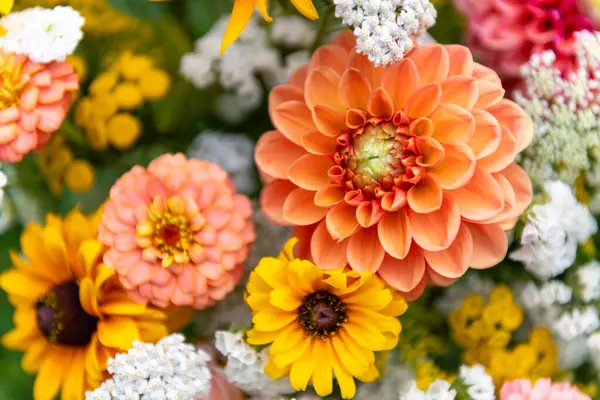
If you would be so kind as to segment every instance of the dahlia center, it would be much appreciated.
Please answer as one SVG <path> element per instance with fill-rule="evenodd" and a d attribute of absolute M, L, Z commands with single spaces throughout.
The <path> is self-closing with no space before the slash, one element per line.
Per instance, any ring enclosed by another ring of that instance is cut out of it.
<path fill-rule="evenodd" d="M 96 331 L 98 318 L 94 316 L 87 314 L 81 305 L 79 294 L 79 287 L 76 282 L 72 281 L 58 285 L 39 299 L 36 305 L 36 316 L 38 328 L 44 337 L 46 337 L 52 343 L 71 346 L 85 346 L 89 344 L 93 335 Z"/>
<path fill-rule="evenodd" d="M 354 168 L 355 174 L 378 180 L 388 174 L 395 169 L 391 164 L 392 160 L 392 152 L 397 141 L 383 130 L 381 125 L 377 126 L 369 125 L 362 134 L 356 136 L 352 142 L 356 166 Z"/>
<path fill-rule="evenodd" d="M 22 90 L 26 83 L 26 81 L 22 79 L 21 68 L 22 70 L 22 62 L 18 61 L 14 55 L 3 53 L 5 54 L 0 54 L 0 109 L 5 109 L 13 105 L 17 104 Z"/>
<path fill-rule="evenodd" d="M 163 267 L 169 267 L 174 264 L 186 264 L 190 262 L 190 252 L 201 254 L 202 248 L 193 236 L 204 227 L 206 221 L 195 206 L 187 205 L 185 201 L 176 196 L 166 199 L 158 195 L 148 209 L 148 218 L 138 223 L 137 228 L 137 243 L 143 250 L 145 260 L 151 262 L 160 261 Z"/>
<path fill-rule="evenodd" d="M 335 334 L 347 319 L 347 314 L 346 307 L 340 298 L 326 291 L 320 291 L 308 295 L 304 298 L 301 305 L 298 310 L 300 324 L 309 335 L 315 337 L 326 337 Z"/>

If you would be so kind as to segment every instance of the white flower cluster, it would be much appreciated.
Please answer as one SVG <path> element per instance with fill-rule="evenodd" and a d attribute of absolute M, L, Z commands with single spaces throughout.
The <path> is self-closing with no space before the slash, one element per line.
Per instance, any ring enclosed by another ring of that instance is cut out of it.
<path fill-rule="evenodd" d="M 33 62 L 46 63 L 54 61 L 63 61 L 68 55 L 72 54 L 83 36 L 82 27 L 84 23 L 84 19 L 79 12 L 68 6 L 58 6 L 52 9 L 47 9 L 39 7 L 30 8 L 19 12 L 13 12 L 0 19 L 0 26 L 5 29 L 6 34 L 0 38 L 0 48 L 13 53 L 26 54 Z"/>
<path fill-rule="evenodd" d="M 553 331 L 562 339 L 566 341 L 572 341 L 579 337 L 588 335 L 600 328 L 600 321 L 597 308 L 596 307 L 588 306 L 582 310 L 576 309 L 564 312 L 561 316 L 553 325 Z"/>
<path fill-rule="evenodd" d="M 108 361 L 108 372 L 112 374 L 112 378 L 104 382 L 101 387 L 92 392 L 86 392 L 86 400 L 123 400 L 127 399 L 150 400 L 162 399 L 167 400 L 196 400 L 201 397 L 209 395 L 210 387 L 211 373 L 207 365 L 210 360 L 210 355 L 184 342 L 184 337 L 180 334 L 173 334 L 162 339 L 155 345 L 142 343 L 138 341 L 133 342 L 133 348 L 123 354 L 117 354 L 115 358 Z"/>
<path fill-rule="evenodd" d="M 370 61 L 377 65 L 385 65 L 402 59 L 406 53 L 414 47 L 413 38 L 420 36 L 428 29 L 435 24 L 437 13 L 434 7 L 429 0 L 334 0 L 336 17 L 341 18 L 344 24 L 354 29 L 354 33 L 357 38 L 357 52 L 367 55 Z"/>
<path fill-rule="evenodd" d="M 539 287 L 532 283 L 527 284 L 521 292 L 520 295 L 520 302 L 525 309 L 533 309 L 550 307 L 556 304 L 562 305 L 567 304 L 571 301 L 573 294 L 573 290 L 562 282 L 557 280 L 553 280 L 544 283 Z"/>
<path fill-rule="evenodd" d="M 246 194 L 252 194 L 257 190 L 258 182 L 255 172 L 254 165 L 254 142 L 242 133 L 226 133 L 210 131 L 206 131 L 200 133 L 192 142 L 188 148 L 187 153 L 187 157 L 205 160 L 217 164 L 227 171 L 229 176 L 235 185 L 238 192 Z"/>
<path fill-rule="evenodd" d="M 595 189 L 600 189 L 600 118 L 600 34 L 584 31 L 577 32 L 576 53 L 578 69 L 565 76 L 553 67 L 556 57 L 552 51 L 533 55 L 529 62 L 522 67 L 522 72 L 526 85 L 525 91 L 515 93 L 515 99 L 524 109 L 534 122 L 534 139 L 525 151 L 521 153 L 519 160 L 528 173 L 535 187 L 539 189 L 546 180 L 559 179 L 574 187 L 576 180 L 582 173 L 586 173 L 586 183 Z"/>
<path fill-rule="evenodd" d="M 597 332 L 591 335 L 590 335 L 587 341 L 588 346 L 591 354 L 591 358 L 592 362 L 596 368 L 598 372 L 598 377 L 600 380 L 600 332 Z"/>
<path fill-rule="evenodd" d="M 253 347 L 246 343 L 241 333 L 233 333 L 226 331 L 218 331 L 215 335 L 215 346 L 223 355 L 227 357 L 227 361 L 224 372 L 229 382 L 235 385 L 247 394 L 260 396 L 270 398 L 275 398 L 283 394 L 288 394 L 296 392 L 291 387 L 288 379 L 283 378 L 278 380 L 273 380 L 264 373 L 264 367 L 268 358 L 268 348 L 263 349 L 261 352 L 257 352 Z"/>
<path fill-rule="evenodd" d="M 577 273 L 576 273 L 580 290 L 580 295 L 583 301 L 587 303 L 600 298 L 600 261 L 592 260 L 578 268 Z"/>
<path fill-rule="evenodd" d="M 452 386 L 460 386 L 465 388 L 469 399 L 474 400 L 495 400 L 495 386 L 491 377 L 486 373 L 485 368 L 481 365 L 477 364 L 471 367 L 463 365 L 459 369 L 459 377 L 453 385 L 443 380 L 438 380 L 432 383 L 426 392 L 419 390 L 416 385 L 415 381 L 412 382 L 408 392 L 400 394 L 400 400 L 454 400 L 457 396 L 457 391 Z"/>
<path fill-rule="evenodd" d="M 534 205 L 521 235 L 521 247 L 509 255 L 510 259 L 524 263 L 525 268 L 541 280 L 546 280 L 561 274 L 572 265 L 575 260 L 578 244 L 583 243 L 593 234 L 597 232 L 598 228 L 596 221 L 587 206 L 578 202 L 569 186 L 561 181 L 552 181 L 544 183 L 544 189 L 549 198 L 548 203 Z"/>
<path fill-rule="evenodd" d="M 203 90 L 218 85 L 225 91 L 216 99 L 216 113 L 222 119 L 231 123 L 239 123 L 260 106 L 263 100 L 263 84 L 270 88 L 286 80 L 291 69 L 308 62 L 309 54 L 301 48 L 314 40 L 314 30 L 308 22 L 290 22 L 301 17 L 287 17 L 270 33 L 261 25 L 258 18 L 252 18 L 238 40 L 229 47 L 223 56 L 219 55 L 221 43 L 230 16 L 224 16 L 216 22 L 212 29 L 205 35 L 197 40 L 194 46 L 194 51 L 183 56 L 180 63 L 180 73 L 196 87 Z M 299 47 L 299 52 L 290 54 L 285 60 L 280 51 L 271 44 L 276 42 L 287 47 Z"/>

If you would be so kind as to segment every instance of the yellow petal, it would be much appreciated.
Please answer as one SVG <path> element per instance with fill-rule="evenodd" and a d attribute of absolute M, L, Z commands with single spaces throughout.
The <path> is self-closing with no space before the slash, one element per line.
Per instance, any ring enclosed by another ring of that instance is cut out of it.
<path fill-rule="evenodd" d="M 297 346 L 300 342 L 305 337 L 305 333 L 303 328 L 297 324 L 291 324 L 283 330 L 277 335 L 271 346 L 269 351 L 271 355 L 275 355 L 289 352 L 292 349 Z"/>
<path fill-rule="evenodd" d="M 296 346 L 291 348 L 288 352 L 284 353 L 277 354 L 271 353 L 273 361 L 278 368 L 283 368 L 297 361 L 305 352 L 310 351 L 310 347 L 313 341 L 310 337 L 304 337 Z M 316 341 L 319 342 L 319 340 Z"/>
<path fill-rule="evenodd" d="M 61 400 L 82 400 L 85 392 L 85 371 L 84 367 L 85 361 L 85 349 L 76 349 L 73 355 L 73 358 L 65 378 L 61 395 Z"/>
<path fill-rule="evenodd" d="M 44 226 L 44 244 L 46 251 L 46 253 L 53 265 L 57 269 L 64 269 L 65 273 L 69 274 L 70 269 L 67 251 L 67 247 L 62 234 L 62 230 L 54 224 Z"/>
<path fill-rule="evenodd" d="M 14 250 L 10 250 L 9 255 L 13 266 L 18 271 L 26 275 L 31 275 L 35 277 L 45 281 L 49 281 L 53 283 L 60 283 L 60 281 L 53 272 L 52 268 L 45 268 L 42 266 L 33 263 L 29 261 L 18 255 Z"/>
<path fill-rule="evenodd" d="M 47 293 L 53 286 L 52 282 L 44 281 L 35 278 L 21 273 L 15 270 L 8 270 L 0 275 L 0 287 L 6 291 L 9 295 L 32 301 L 36 301 L 40 297 Z"/>
<path fill-rule="evenodd" d="M 280 311 L 272 309 L 265 309 L 267 310 L 262 310 L 255 314 L 252 320 L 256 328 L 262 331 L 275 331 L 283 328 L 296 319 L 297 317 L 296 313 Z"/>
<path fill-rule="evenodd" d="M 14 4 L 14 0 L 0 0 L 0 12 L 2 15 L 6 15 L 10 13 Z"/>
<path fill-rule="evenodd" d="M 278 332 L 266 332 L 260 331 L 253 329 L 247 332 L 247 342 L 252 345 L 263 345 L 268 344 L 274 341 L 278 336 Z"/>
<path fill-rule="evenodd" d="M 1 341 L 3 346 L 13 350 L 25 350 L 40 337 L 36 324 L 35 320 L 32 320 L 30 324 L 16 328 L 10 331 L 3 335 Z"/>
<path fill-rule="evenodd" d="M 34 383 L 34 400 L 51 400 L 55 398 L 58 393 L 72 360 L 73 352 L 71 348 L 64 346 L 51 346 L 45 355 Z"/>
<path fill-rule="evenodd" d="M 40 272 L 44 277 L 48 276 L 52 277 L 52 282 L 57 283 L 68 280 L 72 277 L 64 265 L 54 265 L 51 260 L 45 248 L 44 237 L 44 230 L 42 226 L 36 223 L 29 223 L 26 227 L 21 236 L 21 248 L 23 253 L 32 265 L 45 272 Z"/>
<path fill-rule="evenodd" d="M 344 367 L 344 363 L 340 362 L 337 358 L 333 362 L 333 367 L 336 378 L 339 386 L 341 390 L 341 394 L 343 399 L 351 399 L 355 396 L 356 392 L 356 386 L 355 382 L 353 378 Z"/>
<path fill-rule="evenodd" d="M 274 290 L 270 293 L 270 304 L 285 311 L 292 311 L 297 309 L 302 303 L 302 298 L 299 294 L 288 287 L 281 287 Z"/>
<path fill-rule="evenodd" d="M 345 297 L 344 298 L 344 304 L 353 305 L 357 307 L 365 307 L 377 311 L 386 307 L 393 299 L 393 295 L 389 289 L 382 289 L 384 290 L 357 291 Z"/>
<path fill-rule="evenodd" d="M 138 321 L 137 326 L 140 333 L 140 340 L 143 342 L 147 342 L 154 343 L 161 339 L 169 334 L 169 330 L 165 324 L 158 321 L 144 321 L 139 323 Z"/>
<path fill-rule="evenodd" d="M 257 3 L 258 9 L 265 21 L 269 22 L 273 21 L 272 20 L 268 13 L 267 0 L 257 0 Z"/>
<path fill-rule="evenodd" d="M 269 358 L 266 363 L 264 367 L 264 372 L 272 379 L 279 379 L 285 376 L 289 373 L 290 368 L 288 367 L 281 369 L 279 368 L 273 363 L 272 358 Z"/>
<path fill-rule="evenodd" d="M 44 358 L 44 354 L 51 345 L 48 344 L 45 339 L 41 338 L 35 342 L 28 347 L 23 356 L 21 360 L 21 366 L 26 373 L 33 374 L 39 369 L 41 362 Z"/>
<path fill-rule="evenodd" d="M 248 23 L 253 13 L 256 2 L 256 0 L 235 0 L 233 8 L 220 50 L 221 55 L 223 55 L 225 51 L 240 35 Z"/>
<path fill-rule="evenodd" d="M 285 244 L 283 248 L 283 249 L 279 255 L 279 259 L 282 261 L 290 261 L 294 259 L 294 254 L 293 250 L 295 246 L 298 242 L 298 238 L 292 237 Z"/>
<path fill-rule="evenodd" d="M 291 366 L 290 373 L 290 381 L 291 385 L 295 390 L 300 391 L 305 391 L 309 381 L 313 373 L 315 359 L 314 359 L 312 346 L 309 346 L 302 356 Z M 312 339 L 311 342 L 312 345 Z"/>
<path fill-rule="evenodd" d="M 312 20 L 315 20 L 319 18 L 318 13 L 312 1 L 313 0 L 290 0 L 294 7 L 299 11 L 306 17 Z"/>
<path fill-rule="evenodd" d="M 144 304 L 136 303 L 130 300 L 128 301 L 116 301 L 102 304 L 99 309 L 102 314 L 107 315 L 119 315 L 136 316 L 144 314 L 146 311 L 146 305 Z"/>
<path fill-rule="evenodd" d="M 88 239 L 81 243 L 78 254 L 78 263 L 79 265 L 78 270 L 82 270 L 83 274 L 82 276 L 87 276 L 93 279 L 97 273 L 96 268 L 99 265 L 101 256 L 104 248 L 102 244 L 98 241 L 93 239 Z"/>
<path fill-rule="evenodd" d="M 123 317 L 111 317 L 98 322 L 98 337 L 102 345 L 123 350 L 127 350 L 131 348 L 133 340 L 139 340 L 139 330 L 135 323 L 131 318 Z"/>
<path fill-rule="evenodd" d="M 312 381 L 316 391 L 319 396 L 325 396 L 330 395 L 333 389 L 332 385 L 333 381 L 332 360 L 334 356 L 331 348 L 331 344 L 329 340 L 316 340 L 314 343 L 314 355 L 318 354 L 319 358 L 317 363 L 315 363 Z"/>
<path fill-rule="evenodd" d="M 366 361 L 358 357 L 355 357 L 340 337 L 337 335 L 332 338 L 332 344 L 336 355 L 339 359 L 344 367 L 351 375 L 356 376 L 363 374 L 370 365 L 360 363 Z"/>
<path fill-rule="evenodd" d="M 101 315 L 98 306 L 98 301 L 95 289 L 94 284 L 90 278 L 86 277 L 81 280 L 79 287 L 79 292 L 80 302 L 82 307 L 88 315 L 99 316 Z"/>

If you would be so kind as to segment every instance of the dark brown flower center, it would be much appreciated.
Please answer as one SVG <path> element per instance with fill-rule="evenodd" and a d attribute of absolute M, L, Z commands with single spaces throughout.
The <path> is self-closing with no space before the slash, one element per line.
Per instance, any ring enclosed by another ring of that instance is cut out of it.
<path fill-rule="evenodd" d="M 307 295 L 304 299 L 298 311 L 300 324 L 309 335 L 317 337 L 326 337 L 335 334 L 343 323 L 347 320 L 347 316 L 346 307 L 340 298 L 326 291 L 320 291 Z"/>
<path fill-rule="evenodd" d="M 79 294 L 79 287 L 76 282 L 69 282 L 58 285 L 38 300 L 36 307 L 37 315 L 37 325 L 42 334 L 52 343 L 73 346 L 85 346 L 89 344 L 93 334 L 97 328 L 97 318 L 86 313 L 81 304 Z"/>

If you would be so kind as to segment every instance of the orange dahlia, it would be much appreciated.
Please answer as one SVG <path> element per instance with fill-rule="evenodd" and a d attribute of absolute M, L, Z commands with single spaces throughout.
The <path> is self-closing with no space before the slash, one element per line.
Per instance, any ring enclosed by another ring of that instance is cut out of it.
<path fill-rule="evenodd" d="M 261 194 L 261 204 L 266 215 L 278 223 L 301 226 L 296 235 L 301 239 L 300 248 L 310 253 L 316 264 L 327 269 L 336 269 L 348 263 L 355 270 L 377 272 L 390 286 L 416 297 L 428 282 L 445 286 L 463 275 L 469 267 L 486 269 L 502 260 L 507 250 L 507 240 L 503 231 L 512 227 L 531 201 L 531 183 L 525 172 L 512 161 L 532 140 L 532 122 L 522 109 L 504 96 L 500 80 L 495 72 L 474 62 L 470 51 L 464 46 L 431 44 L 414 49 L 401 61 L 386 67 L 374 67 L 365 57 L 354 52 L 354 37 L 343 33 L 333 43 L 317 49 L 308 65 L 295 71 L 287 83 L 274 88 L 270 95 L 270 115 L 276 130 L 265 133 L 257 145 L 255 158 L 266 184 Z"/>
<path fill-rule="evenodd" d="M 79 81 L 71 65 L 66 61 L 43 64 L 36 63 L 30 60 L 24 55 L 17 55 L 0 50 L 0 161 L 7 162 L 18 162 L 28 153 L 39 148 L 49 140 L 51 133 L 55 132 L 61 125 L 69 109 L 69 103 L 73 91 L 78 89 Z"/>
<path fill-rule="evenodd" d="M 247 257 L 250 244 L 256 239 L 251 218 L 252 210 L 250 199 L 237 193 L 226 172 L 218 166 L 201 160 L 188 159 L 182 154 L 165 154 L 156 159 L 146 168 L 137 165 L 120 178 L 110 191 L 110 197 L 104 206 L 103 218 L 99 231 L 99 240 L 109 247 L 103 259 L 106 265 L 116 270 L 124 287 L 128 289 L 131 297 L 141 302 L 150 302 L 160 307 L 177 306 L 192 306 L 198 309 L 214 304 L 232 290 L 243 273 L 243 262 Z"/>

